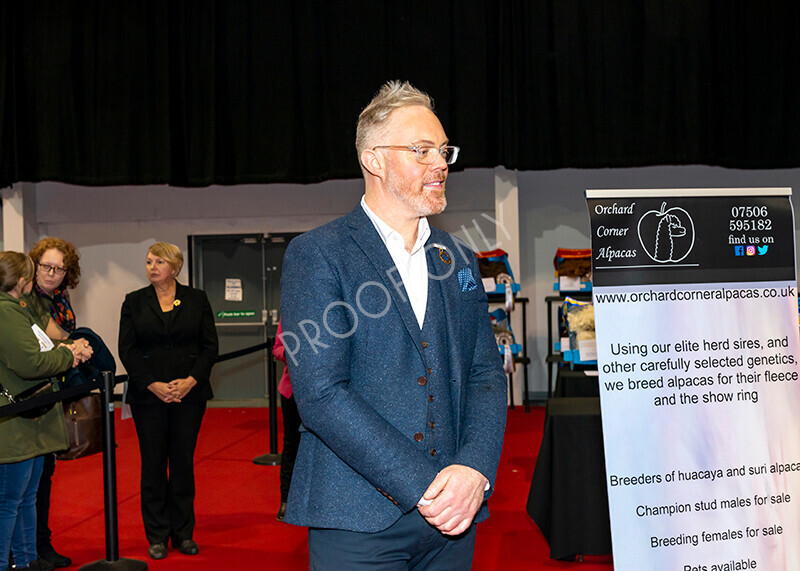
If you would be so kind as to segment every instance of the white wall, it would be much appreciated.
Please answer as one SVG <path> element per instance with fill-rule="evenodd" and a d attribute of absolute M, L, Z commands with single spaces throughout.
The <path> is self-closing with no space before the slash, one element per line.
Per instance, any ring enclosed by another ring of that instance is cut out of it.
<path fill-rule="evenodd" d="M 157 239 L 172 242 L 186 249 L 188 234 L 302 232 L 349 212 L 359 200 L 364 188 L 361 180 L 343 180 L 310 185 L 250 185 L 188 189 L 162 186 L 91 188 L 54 183 L 37 183 L 35 203 L 39 237 L 57 235 L 74 242 L 81 251 L 82 282 L 72 294 L 79 323 L 94 328 L 115 351 L 120 306 L 125 293 L 146 285 L 143 263 L 147 246 Z M 800 190 L 800 169 L 749 171 L 700 166 L 665 166 L 630 169 L 566 170 L 518 173 L 521 256 L 520 268 L 513 268 L 522 286 L 522 295 L 529 297 L 528 330 L 531 390 L 542 394 L 546 389 L 547 324 L 544 297 L 553 293 L 553 255 L 558 247 L 589 248 L 589 223 L 583 193 L 586 188 L 632 188 L 786 186 Z M 476 169 L 451 174 L 448 184 L 448 210 L 431 222 L 474 243 L 480 249 L 503 248 L 503 231 L 495 232 L 490 219 L 495 217 L 495 169 Z M 515 375 L 515 391 L 518 396 L 523 376 Z"/>
<path fill-rule="evenodd" d="M 116 355 L 120 306 L 126 293 L 148 284 L 143 268 L 147 247 L 157 240 L 175 243 L 187 254 L 187 235 L 199 234 L 298 232 L 308 230 L 347 213 L 359 202 L 363 192 L 363 180 L 340 180 L 311 185 L 249 185 L 188 189 L 163 186 L 79 187 L 56 183 L 42 183 L 35 185 L 39 238 L 52 235 L 62 237 L 74 243 L 80 249 L 82 280 L 71 296 L 79 325 L 89 326 L 99 333 Z M 434 224 L 483 248 L 493 243 L 495 228 L 485 214 L 494 212 L 493 170 L 486 169 L 464 173 L 452 173 L 448 182 L 448 207 L 446 212 L 432 219 Z M 179 279 L 185 284 L 188 280 L 188 256 L 185 267 Z"/>

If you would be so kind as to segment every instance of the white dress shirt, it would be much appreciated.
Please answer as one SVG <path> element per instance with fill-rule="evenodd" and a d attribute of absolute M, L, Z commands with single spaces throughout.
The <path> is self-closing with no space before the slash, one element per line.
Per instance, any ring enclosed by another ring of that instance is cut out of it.
<path fill-rule="evenodd" d="M 372 222 L 391 256 L 407 294 L 421 330 L 423 326 L 427 303 L 428 289 L 428 270 L 424 245 L 431 233 L 429 224 L 425 216 L 419 219 L 416 241 L 410 253 L 406 250 L 404 238 L 381 219 L 367 205 L 363 195 L 360 204 Z M 397 284 L 397 276 L 391 274 L 390 279 Z"/>

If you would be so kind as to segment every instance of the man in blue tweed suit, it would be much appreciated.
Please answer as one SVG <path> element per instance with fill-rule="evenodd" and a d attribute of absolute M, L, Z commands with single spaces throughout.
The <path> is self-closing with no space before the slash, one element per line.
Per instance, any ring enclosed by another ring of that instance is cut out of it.
<path fill-rule="evenodd" d="M 289 245 L 283 267 L 281 307 L 287 362 L 303 426 L 284 521 L 308 527 L 311 569 L 470 569 L 475 539 L 475 524 L 489 516 L 485 501 L 493 492 L 506 418 L 506 379 L 487 313 L 487 302 L 474 253 L 443 231 L 429 226 L 426 217 L 444 211 L 447 172 L 459 149 L 450 145 L 428 96 L 407 83 L 387 82 L 359 116 L 356 145 L 365 181 L 365 196 L 352 213 L 296 238 Z"/>

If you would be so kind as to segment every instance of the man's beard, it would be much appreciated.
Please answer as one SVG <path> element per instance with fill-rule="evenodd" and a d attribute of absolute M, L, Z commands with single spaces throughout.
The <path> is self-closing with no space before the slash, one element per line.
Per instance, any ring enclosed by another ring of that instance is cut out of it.
<path fill-rule="evenodd" d="M 416 192 L 411 191 L 401 185 L 397 184 L 393 176 L 388 180 L 387 188 L 392 195 L 414 211 L 418 216 L 423 217 L 439 214 L 445 210 L 447 203 L 445 192 L 445 179 L 441 178 L 434 178 L 428 181 L 424 181 Z M 424 184 L 438 181 L 442 181 L 441 193 L 433 193 L 424 189 Z"/>

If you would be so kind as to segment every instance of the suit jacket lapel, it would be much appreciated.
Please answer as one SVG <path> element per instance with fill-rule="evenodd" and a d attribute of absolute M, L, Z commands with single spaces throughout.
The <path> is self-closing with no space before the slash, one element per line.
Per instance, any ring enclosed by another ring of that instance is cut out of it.
<path fill-rule="evenodd" d="M 147 288 L 146 303 L 151 309 L 165 325 L 168 323 L 168 318 L 171 317 L 174 319 L 175 315 L 170 316 L 162 310 L 154 286 L 151 285 Z M 176 284 L 175 300 L 177 303 L 170 312 L 175 312 L 179 311 L 182 304 L 180 302 L 187 287 L 177 282 Z"/>
<path fill-rule="evenodd" d="M 183 302 L 185 302 L 185 296 L 188 286 L 185 286 L 180 283 L 176 281 L 176 288 L 174 305 L 172 311 L 178 313 L 183 307 Z M 175 316 L 174 314 L 173 318 L 174 320 Z"/>
<path fill-rule="evenodd" d="M 443 313 L 448 335 L 448 339 L 453 340 L 458 338 L 454 329 L 460 327 L 464 320 L 453 314 L 453 307 L 458 311 L 461 306 L 458 299 L 453 299 L 453 295 L 459 291 L 452 287 L 451 280 L 457 280 L 456 271 L 461 260 L 452 249 L 447 234 L 432 227 L 431 236 L 426 244 L 429 279 L 429 291 L 427 312 L 438 311 Z M 451 353 L 451 358 L 457 358 L 458 350 L 451 341 L 448 348 Z M 440 255 L 441 249 L 433 244 L 446 246 L 444 253 Z"/>
<path fill-rule="evenodd" d="M 359 204 L 348 216 L 348 223 L 351 229 L 351 236 L 373 266 L 391 295 L 392 301 L 421 356 L 425 357 L 422 351 L 420 329 L 401 278 L 387 249 L 374 226 Z"/>
<path fill-rule="evenodd" d="M 145 304 L 159 319 L 163 320 L 163 313 L 161 310 L 157 295 L 154 287 L 152 284 L 146 289 L 145 300 Z"/>

